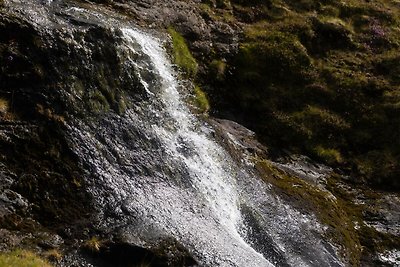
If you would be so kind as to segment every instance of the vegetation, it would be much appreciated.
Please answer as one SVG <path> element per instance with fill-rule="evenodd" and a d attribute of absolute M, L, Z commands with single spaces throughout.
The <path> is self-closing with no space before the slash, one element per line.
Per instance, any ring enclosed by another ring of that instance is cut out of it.
<path fill-rule="evenodd" d="M 195 98 L 195 103 L 201 113 L 207 113 L 210 108 L 209 102 L 207 97 L 203 90 L 198 86 L 196 84 L 194 88 Z"/>
<path fill-rule="evenodd" d="M 306 154 L 340 168 L 360 181 L 391 190 L 400 188 L 398 177 L 400 173 L 400 120 L 398 115 L 400 111 L 400 78 L 399 74 L 400 34 L 400 8 L 395 2 L 385 1 L 296 1 L 290 0 L 248 1 L 232 0 L 230 7 L 235 20 L 244 24 L 244 31 L 237 55 L 220 65 L 217 57 L 210 59 L 208 76 L 213 84 L 211 104 L 215 113 L 228 114 L 257 132 L 259 138 L 273 150 L 285 148 L 295 152 Z M 207 11 L 222 9 L 209 2 Z M 214 11 L 213 16 L 223 13 Z"/>
<path fill-rule="evenodd" d="M 0 99 L 0 120 L 8 121 L 13 119 L 13 115 L 10 111 L 9 103 L 8 100 L 1 98 Z"/>
<path fill-rule="evenodd" d="M 95 253 L 99 252 L 101 248 L 103 245 L 103 241 L 96 237 L 92 237 L 83 244 L 83 248 L 90 252 Z"/>
<path fill-rule="evenodd" d="M 6 113 L 8 111 L 9 107 L 8 101 L 4 99 L 0 98 L 0 114 Z"/>
<path fill-rule="evenodd" d="M 33 253 L 28 251 L 20 250 L 15 250 L 15 251 L 4 253 L 0 253 L 0 267 L 8 267 L 12 266 L 19 267 L 51 267 L 51 265 L 46 261 L 42 259 Z"/>
<path fill-rule="evenodd" d="M 168 33 L 169 33 L 172 39 L 173 48 L 173 59 L 175 63 L 188 77 L 192 77 L 192 78 L 196 75 L 198 67 L 198 65 L 188 48 L 184 38 L 176 31 L 171 27 L 168 28 Z"/>
<path fill-rule="evenodd" d="M 173 58 L 174 62 L 180 69 L 186 77 L 186 78 L 190 78 L 194 81 L 196 77 L 198 66 L 196 61 L 190 51 L 183 36 L 182 36 L 176 31 L 172 27 L 168 27 L 168 32 L 172 39 L 172 46 Z M 194 104 L 197 108 L 199 112 L 203 113 L 207 113 L 210 108 L 210 105 L 206 93 L 202 90 L 200 86 L 196 85 L 194 87 Z"/>

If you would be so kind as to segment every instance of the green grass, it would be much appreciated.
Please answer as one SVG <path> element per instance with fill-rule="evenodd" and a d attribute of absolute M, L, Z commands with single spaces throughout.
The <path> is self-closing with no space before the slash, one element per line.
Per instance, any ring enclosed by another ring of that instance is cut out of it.
<path fill-rule="evenodd" d="M 190 78 L 192 78 L 196 76 L 198 68 L 198 64 L 192 55 L 189 49 L 183 36 L 179 34 L 176 30 L 169 26 L 168 31 L 172 39 L 173 59 L 175 64 Z"/>
<path fill-rule="evenodd" d="M 0 253 L 0 267 L 49 267 L 53 266 L 48 263 L 48 262 L 31 252 L 23 250 L 16 250 L 12 252 Z"/>

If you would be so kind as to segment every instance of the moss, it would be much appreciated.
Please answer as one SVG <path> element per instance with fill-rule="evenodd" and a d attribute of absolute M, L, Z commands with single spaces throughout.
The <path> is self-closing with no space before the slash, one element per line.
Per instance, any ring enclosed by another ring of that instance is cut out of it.
<path fill-rule="evenodd" d="M 351 266 L 359 266 L 362 249 L 358 236 L 354 229 L 353 218 L 346 211 L 340 202 L 331 194 L 296 177 L 289 175 L 273 166 L 269 161 L 263 160 L 259 160 L 256 165 L 258 169 L 263 175 L 265 181 L 273 185 L 275 189 L 281 192 L 283 197 L 293 202 L 293 205 L 299 205 L 299 209 L 310 209 L 307 211 L 315 213 L 320 222 L 330 227 L 326 233 L 327 237 L 334 241 L 335 245 L 339 245 L 340 251 L 343 257 L 348 260 Z"/>
<path fill-rule="evenodd" d="M 325 53 L 333 49 L 337 49 L 344 50 L 354 48 L 355 46 L 353 39 L 352 28 L 344 21 L 339 18 L 331 17 L 325 17 L 321 16 L 312 20 L 313 24 L 313 29 L 315 33 L 312 46 L 312 52 L 318 54 Z"/>
<path fill-rule="evenodd" d="M 319 124 L 324 124 L 334 128 L 341 129 L 346 129 L 350 128 L 350 124 L 338 115 L 328 110 L 315 106 L 308 105 L 303 111 L 294 113 L 292 115 L 293 119 L 304 122 L 310 124 L 310 126 L 315 125 L 315 121 L 319 121 Z"/>
<path fill-rule="evenodd" d="M 195 103 L 197 107 L 201 113 L 207 113 L 210 108 L 210 105 L 207 97 L 205 93 L 199 86 L 195 85 L 194 89 L 195 99 Z"/>
<path fill-rule="evenodd" d="M 13 266 L 18 267 L 51 267 L 51 265 L 43 259 L 31 252 L 22 250 L 14 250 L 16 251 L 5 253 L 0 253 L 0 267 L 9 267 Z"/>
<path fill-rule="evenodd" d="M 42 105 L 41 104 L 37 104 L 36 109 L 37 113 L 44 117 L 46 120 L 55 121 L 53 122 L 63 123 L 65 122 L 65 118 L 61 115 L 55 114 L 55 113 L 52 109 L 48 108 L 46 108 Z"/>
<path fill-rule="evenodd" d="M 216 0 L 216 7 L 219 8 L 226 9 L 230 9 L 232 8 L 230 0 Z"/>
<path fill-rule="evenodd" d="M 192 55 L 188 47 L 184 38 L 175 30 L 169 26 L 168 31 L 172 39 L 173 51 L 173 59 L 176 65 L 189 77 L 193 78 L 197 74 L 198 66 L 197 62 Z"/>
<path fill-rule="evenodd" d="M 347 1 L 343 2 L 330 0 L 320 2 L 312 1 L 256 1 L 233 1 L 235 20 L 243 22 L 244 31 L 237 55 L 226 62 L 224 75 L 220 75 L 217 58 L 210 66 L 210 81 L 223 89 L 211 89 L 213 106 L 220 108 L 222 116 L 227 113 L 256 132 L 260 139 L 270 147 L 279 150 L 283 147 L 296 152 L 300 152 L 342 168 L 360 181 L 366 180 L 372 185 L 378 185 L 377 181 L 381 181 L 381 187 L 388 188 L 398 184 L 395 178 L 400 171 L 400 164 L 393 164 L 399 157 L 400 152 L 394 147 L 399 147 L 399 119 L 400 95 L 399 91 L 400 79 L 399 73 L 400 25 L 399 7 L 389 1 Z M 379 150 L 382 157 L 380 166 L 371 164 L 369 158 Z M 283 12 L 275 12 L 278 8 Z"/>

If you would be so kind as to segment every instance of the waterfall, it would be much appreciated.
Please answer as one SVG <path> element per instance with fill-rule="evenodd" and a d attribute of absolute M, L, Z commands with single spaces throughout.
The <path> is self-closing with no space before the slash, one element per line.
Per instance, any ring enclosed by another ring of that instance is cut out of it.
<path fill-rule="evenodd" d="M 141 78 L 140 82 L 153 99 L 153 103 L 148 107 L 160 117 L 158 123 L 150 125 L 152 130 L 160 140 L 168 155 L 176 161 L 182 162 L 188 173 L 186 177 L 200 199 L 204 199 L 207 206 L 211 208 L 211 215 L 216 221 L 237 244 L 247 251 L 254 266 L 267 266 L 271 265 L 263 257 L 248 245 L 239 234 L 238 229 L 242 229 L 238 195 L 235 178 L 236 174 L 230 156 L 214 141 L 210 139 L 210 129 L 195 118 L 180 95 L 179 90 L 181 86 L 161 45 L 160 41 L 132 28 L 123 28 L 122 32 L 125 40 L 125 47 L 132 53 L 143 53 L 150 57 L 146 67 L 152 69 L 159 82 L 156 87 L 149 91 L 149 81 L 143 80 L 140 70 L 144 68 L 137 65 L 139 64 L 133 61 L 131 57 L 127 57 L 127 65 L 135 66 L 140 71 L 136 73 Z M 139 44 L 140 50 L 134 51 L 135 44 Z"/>
<path fill-rule="evenodd" d="M 239 166 L 214 138 L 215 133 L 212 127 L 191 113 L 184 96 L 188 90 L 175 71 L 164 49 L 162 39 L 154 37 L 109 10 L 102 13 L 100 8 L 89 9 L 60 1 L 47 1 L 45 7 L 33 1 L 23 1 L 29 8 L 19 7 L 16 13 L 26 16 L 43 36 L 50 36 L 46 49 L 58 56 L 51 58 L 56 65 L 55 72 L 66 86 L 59 90 L 52 85 L 47 93 L 59 101 L 60 106 L 71 107 L 65 125 L 65 133 L 68 144 L 84 170 L 83 174 L 88 190 L 93 197 L 97 217 L 93 219 L 93 224 L 101 232 L 116 236 L 129 243 L 146 247 L 156 247 L 160 240 L 171 238 L 186 247 L 201 266 L 245 267 L 292 266 L 343 266 L 333 246 L 322 238 L 324 229 L 313 214 L 304 214 L 287 204 L 244 164 Z M 69 58 L 78 66 L 70 66 L 64 59 Z M 60 54 L 65 57 L 57 61 Z M 17 0 L 14 5 L 22 5 Z M 57 41 L 62 43 L 58 48 Z"/>
<path fill-rule="evenodd" d="M 213 209 L 221 223 L 228 227 L 233 231 L 240 219 L 240 214 L 238 208 L 238 198 L 235 186 L 234 173 L 230 170 L 230 166 L 223 163 L 229 158 L 216 143 L 208 139 L 205 133 L 198 126 L 199 122 L 195 118 L 189 111 L 182 99 L 178 91 L 179 84 L 164 53 L 158 41 L 132 29 L 126 28 L 122 30 L 125 38 L 128 42 L 127 46 L 131 45 L 135 40 L 139 43 L 143 52 L 149 55 L 151 62 L 154 66 L 155 72 L 160 78 L 161 86 L 159 94 L 160 100 L 165 105 L 165 111 L 170 117 L 172 121 L 165 121 L 161 120 L 157 125 L 152 125 L 153 129 L 161 139 L 163 144 L 167 149 L 169 155 L 183 162 L 188 169 L 190 174 L 190 178 L 193 182 L 193 186 L 206 198 L 209 204 Z M 144 86 L 148 85 L 146 81 L 141 80 Z M 190 153 L 184 152 L 191 149 Z M 170 128 L 172 123 L 173 129 Z M 161 125 L 165 123 L 169 125 Z"/>
<path fill-rule="evenodd" d="M 191 113 L 180 92 L 187 91 L 177 77 L 160 40 L 132 27 L 111 30 L 121 33 L 121 41 L 117 48 L 124 73 L 132 81 L 138 80 L 142 92 L 140 100 L 130 106 L 122 116 L 110 115 L 103 118 L 98 123 L 78 121 L 71 129 L 71 135 L 80 154 L 84 156 L 94 175 L 92 193 L 98 202 L 99 208 L 106 211 L 99 220 L 111 229 L 119 229 L 127 239 L 146 243 L 172 236 L 190 250 L 202 266 L 263 266 L 313 266 L 323 263 L 327 266 L 342 266 L 327 244 L 317 237 L 322 228 L 314 217 L 302 214 L 280 201 L 260 179 L 240 168 L 213 138 L 213 130 Z M 247 207 L 248 215 L 242 217 L 242 207 Z"/>

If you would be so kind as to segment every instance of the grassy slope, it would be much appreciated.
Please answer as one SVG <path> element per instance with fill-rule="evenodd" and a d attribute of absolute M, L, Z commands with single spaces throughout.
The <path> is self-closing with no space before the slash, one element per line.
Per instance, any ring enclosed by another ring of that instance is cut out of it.
<path fill-rule="evenodd" d="M 300 1 L 290 0 L 245 1 L 233 0 L 230 4 L 218 5 L 224 8 L 217 9 L 210 4 L 204 9 L 218 19 L 243 23 L 244 32 L 238 54 L 228 62 L 223 79 L 215 68 L 218 57 L 211 62 L 209 75 L 214 82 L 213 101 L 212 106 L 220 108 L 220 112 L 229 112 L 241 119 L 242 123 L 255 130 L 262 141 L 271 147 L 291 149 L 296 152 L 305 153 L 334 166 L 338 166 L 352 174 L 359 181 L 367 181 L 371 184 L 392 189 L 400 187 L 398 179 L 400 172 L 400 75 L 400 5 L 394 1 L 344 1 L 330 0 L 320 1 L 304 0 Z"/>
<path fill-rule="evenodd" d="M 28 251 L 18 250 L 15 251 L 7 253 L 0 253 L 0 267 L 12 267 L 10 266 L 19 267 L 51 267 L 51 265 L 50 264 L 33 253 Z"/>

